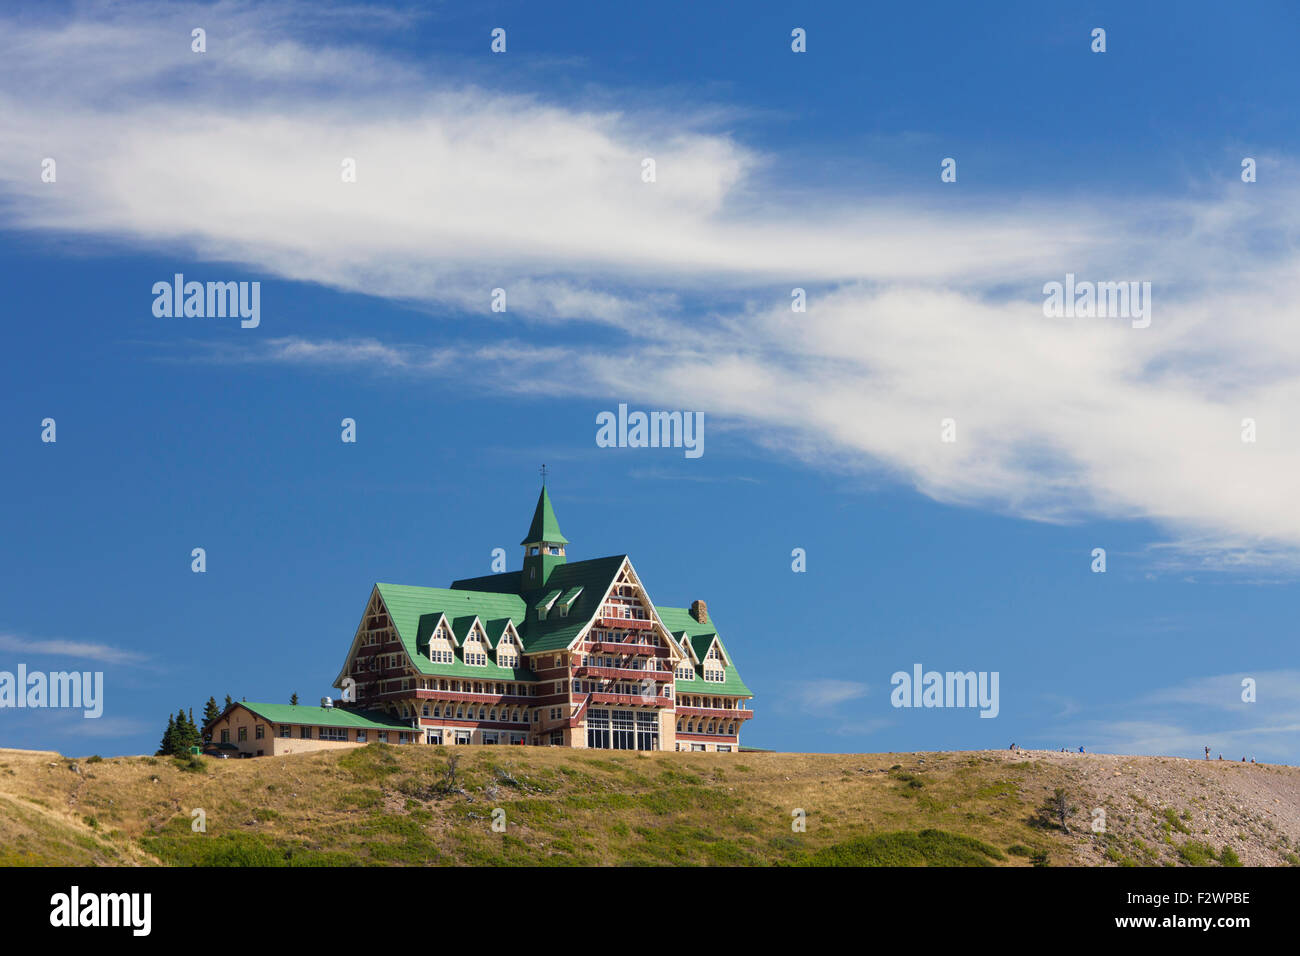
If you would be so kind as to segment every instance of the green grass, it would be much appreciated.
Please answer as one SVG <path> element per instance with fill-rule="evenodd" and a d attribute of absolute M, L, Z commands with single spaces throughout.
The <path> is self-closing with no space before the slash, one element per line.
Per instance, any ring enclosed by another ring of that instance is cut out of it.
<path fill-rule="evenodd" d="M 993 861 L 1006 859 L 1004 854 L 995 847 L 974 838 L 933 829 L 917 832 L 904 831 L 871 835 L 832 845 L 810 854 L 801 862 L 804 866 L 991 866 Z"/>

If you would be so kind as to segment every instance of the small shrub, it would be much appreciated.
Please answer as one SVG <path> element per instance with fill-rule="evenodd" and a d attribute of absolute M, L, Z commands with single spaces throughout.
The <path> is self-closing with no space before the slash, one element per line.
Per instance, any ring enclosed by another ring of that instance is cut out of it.
<path fill-rule="evenodd" d="M 1179 848 L 1178 853 L 1179 858 L 1188 865 L 1200 867 L 1210 865 L 1217 861 L 1217 856 L 1209 845 L 1194 841 L 1188 841 Z"/>

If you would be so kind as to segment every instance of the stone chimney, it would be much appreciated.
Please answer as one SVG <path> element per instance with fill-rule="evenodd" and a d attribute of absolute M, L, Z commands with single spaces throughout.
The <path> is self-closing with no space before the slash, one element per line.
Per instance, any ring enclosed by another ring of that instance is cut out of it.
<path fill-rule="evenodd" d="M 689 611 L 692 617 L 699 623 L 704 624 L 708 622 L 707 606 L 705 601 L 696 599 L 690 606 Z"/>

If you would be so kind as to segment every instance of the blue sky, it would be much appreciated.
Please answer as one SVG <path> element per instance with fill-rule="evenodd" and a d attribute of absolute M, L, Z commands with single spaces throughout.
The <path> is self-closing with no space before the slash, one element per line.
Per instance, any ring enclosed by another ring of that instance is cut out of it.
<path fill-rule="evenodd" d="M 0 711 L 0 745 L 107 754 L 152 751 L 169 711 L 226 695 L 272 701 L 328 695 L 373 581 L 434 585 L 487 572 L 496 546 L 517 566 L 543 463 L 573 559 L 626 552 L 660 604 L 706 600 L 757 699 L 744 743 L 772 749 L 861 752 L 1022 746 L 1300 760 L 1300 681 L 1292 632 L 1300 561 L 1297 292 L 1293 10 L 1284 4 L 1217 5 L 929 5 L 915 10 L 767 4 L 741 17 L 731 5 L 387 7 L 275 4 L 15 6 L 0 24 L 0 273 L 7 308 L 0 403 L 0 668 L 104 670 L 105 715 L 94 721 L 63 711 Z M 1044 317 L 1041 287 L 1070 273 L 1098 281 L 1151 281 L 1153 323 Z M 1000 713 L 891 707 L 890 676 L 913 666 L 1000 673 Z M 153 316 L 151 287 L 180 271 L 189 279 L 261 282 L 261 322 Z M 706 450 L 597 448 L 595 416 L 618 407 L 703 411 Z M 492 28 L 507 29 L 507 53 L 488 52 Z M 957 420 L 957 443 L 939 443 L 942 418 Z M 790 52 L 792 28 L 807 29 L 808 52 Z M 342 158 L 357 160 L 357 183 L 339 181 Z M 807 290 L 808 312 L 790 311 L 791 288 Z M 190 51 L 192 27 L 207 30 L 207 53 Z M 207 550 L 207 573 L 190 572 L 192 548 Z M 957 159 L 957 182 L 939 182 L 943 158 Z M 1107 29 L 1107 52 L 1090 52 L 1092 28 Z M 1242 157 L 1257 160 L 1258 182 L 1241 182 Z M 357 443 L 340 442 L 342 418 L 357 421 Z M 488 308 L 495 287 L 509 293 L 505 314 Z M 1258 422 L 1257 442 L 1239 440 L 1244 417 Z M 45 417 L 57 420 L 57 443 L 39 440 Z M 791 549 L 807 550 L 807 572 L 791 571 Z M 656 182 L 641 182 L 642 158 L 656 159 Z M 1096 547 L 1107 549 L 1106 574 L 1090 571 Z M 57 160 L 56 182 L 40 181 L 44 158 Z M 1256 681 L 1257 701 L 1241 701 L 1242 678 Z"/>

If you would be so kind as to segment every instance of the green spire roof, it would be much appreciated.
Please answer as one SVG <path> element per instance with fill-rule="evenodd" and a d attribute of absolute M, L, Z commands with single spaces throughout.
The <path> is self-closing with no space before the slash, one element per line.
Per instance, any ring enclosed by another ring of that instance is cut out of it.
<path fill-rule="evenodd" d="M 561 533 L 545 485 L 543 485 L 532 521 L 527 535 L 520 545 L 544 542 L 559 544 L 567 544 L 568 540 Z"/>

